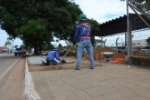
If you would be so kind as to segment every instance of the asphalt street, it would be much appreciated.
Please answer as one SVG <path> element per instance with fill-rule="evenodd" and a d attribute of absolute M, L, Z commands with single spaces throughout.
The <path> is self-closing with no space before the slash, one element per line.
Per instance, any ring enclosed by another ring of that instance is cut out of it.
<path fill-rule="evenodd" d="M 13 54 L 4 53 L 0 53 L 0 98 L 1 96 L 0 100 L 24 100 L 24 83 L 25 67 L 25 58 L 23 58 L 20 56 L 15 57 Z"/>
<path fill-rule="evenodd" d="M 4 53 L 0 53 L 0 88 L 3 86 L 9 75 L 12 71 L 17 62 L 20 58 L 21 57 L 16 57 L 12 54 Z"/>

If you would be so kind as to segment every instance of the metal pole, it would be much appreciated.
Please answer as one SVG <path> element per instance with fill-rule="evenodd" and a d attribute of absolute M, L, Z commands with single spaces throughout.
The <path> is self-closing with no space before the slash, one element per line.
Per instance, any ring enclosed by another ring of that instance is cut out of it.
<path fill-rule="evenodd" d="M 116 40 L 116 52 L 118 52 L 118 42 L 119 36 Z"/>
<path fill-rule="evenodd" d="M 105 39 L 104 44 L 104 48 L 106 45 L 106 40 L 108 39 Z"/>
<path fill-rule="evenodd" d="M 104 43 L 103 42 L 103 38 L 101 36 L 101 46 L 102 48 Z"/>
<path fill-rule="evenodd" d="M 125 45 L 129 48 L 127 48 L 128 52 L 127 55 L 128 53 L 128 58 L 131 54 L 130 49 L 131 45 L 130 47 L 130 25 L 129 14 L 128 1 L 129 0 L 126 0 L 126 4 L 127 14 L 127 33 L 126 31 L 127 39 L 127 45 Z"/>

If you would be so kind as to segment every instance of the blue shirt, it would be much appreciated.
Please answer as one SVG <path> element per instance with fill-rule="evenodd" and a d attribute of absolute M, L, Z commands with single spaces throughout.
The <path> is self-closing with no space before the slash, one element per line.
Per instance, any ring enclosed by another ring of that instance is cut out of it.
<path fill-rule="evenodd" d="M 57 51 L 50 51 L 46 57 L 48 60 L 54 60 L 55 58 L 60 61 L 61 60 Z"/>
<path fill-rule="evenodd" d="M 88 31 L 89 32 L 88 36 L 90 37 L 91 32 L 91 28 L 89 29 L 84 26 L 85 25 L 80 24 L 78 25 L 77 26 L 75 34 L 73 41 L 75 42 L 80 41 L 87 39 L 91 39 L 89 38 L 81 38 L 81 36 L 83 36 L 87 35 Z"/>

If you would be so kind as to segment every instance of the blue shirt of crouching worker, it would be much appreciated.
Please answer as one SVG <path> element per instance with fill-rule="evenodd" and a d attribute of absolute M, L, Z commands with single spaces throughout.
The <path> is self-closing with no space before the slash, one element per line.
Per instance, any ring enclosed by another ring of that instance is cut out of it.
<path fill-rule="evenodd" d="M 57 60 L 61 61 L 60 56 L 59 58 L 58 48 L 54 48 L 56 49 L 51 50 L 46 57 L 47 65 L 52 64 L 53 65 L 57 65 L 59 63 L 55 60 Z"/>

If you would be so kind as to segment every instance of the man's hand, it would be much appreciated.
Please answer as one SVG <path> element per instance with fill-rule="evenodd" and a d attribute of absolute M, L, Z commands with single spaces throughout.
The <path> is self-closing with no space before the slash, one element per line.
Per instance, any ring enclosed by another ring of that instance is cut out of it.
<path fill-rule="evenodd" d="M 66 61 L 65 60 L 61 60 L 61 63 L 66 63 Z"/>

